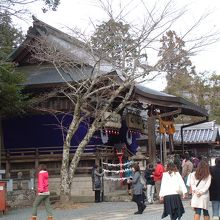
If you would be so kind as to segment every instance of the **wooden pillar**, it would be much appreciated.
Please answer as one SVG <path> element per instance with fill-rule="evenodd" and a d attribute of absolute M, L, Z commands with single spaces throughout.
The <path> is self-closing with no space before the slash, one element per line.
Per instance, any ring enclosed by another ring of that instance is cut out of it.
<path fill-rule="evenodd" d="M 174 151 L 174 147 L 173 134 L 169 134 L 169 152 L 170 154 Z"/>
<path fill-rule="evenodd" d="M 10 177 L 10 152 L 8 149 L 6 152 L 6 173 L 5 171 L 6 175 L 6 177 L 5 175 L 6 179 L 9 179 Z"/>
<path fill-rule="evenodd" d="M 149 117 L 147 122 L 148 130 L 148 139 L 149 153 L 150 161 L 154 163 L 155 161 L 156 163 L 156 142 L 155 125 L 155 120 L 156 120 L 154 116 L 153 117 Z"/>
<path fill-rule="evenodd" d="M 35 158 L 35 173 L 37 174 L 38 173 L 39 161 L 39 152 L 37 148 L 36 147 Z"/>
<path fill-rule="evenodd" d="M 162 140 L 163 144 L 163 161 L 161 162 L 165 163 L 167 159 L 167 152 L 166 139 L 166 134 L 163 134 L 163 138 L 162 136 L 163 142 Z"/>

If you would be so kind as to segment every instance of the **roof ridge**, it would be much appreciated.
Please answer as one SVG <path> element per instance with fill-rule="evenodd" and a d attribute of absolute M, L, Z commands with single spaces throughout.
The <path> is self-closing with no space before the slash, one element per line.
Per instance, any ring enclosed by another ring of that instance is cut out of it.
<path fill-rule="evenodd" d="M 52 30 L 54 35 L 54 33 L 56 33 L 60 34 L 59 37 L 61 37 L 65 40 L 72 43 L 73 40 L 75 44 L 76 42 L 77 44 L 77 46 L 85 46 L 85 42 L 82 41 L 66 33 L 65 32 L 58 29 L 44 22 L 36 17 L 37 16 L 32 15 L 33 22 L 33 26 L 32 28 L 42 27 L 46 28 L 46 31 L 48 31 Z"/>

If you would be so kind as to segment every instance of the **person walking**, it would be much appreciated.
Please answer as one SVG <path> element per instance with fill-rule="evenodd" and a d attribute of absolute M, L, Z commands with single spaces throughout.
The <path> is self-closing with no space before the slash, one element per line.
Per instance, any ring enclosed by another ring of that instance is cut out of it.
<path fill-rule="evenodd" d="M 163 174 L 161 185 L 161 188 L 159 193 L 160 199 L 164 204 L 164 210 L 162 216 L 163 219 L 169 215 L 171 220 L 181 219 L 182 216 L 185 211 L 182 203 L 181 196 L 184 198 L 187 191 L 185 184 L 176 166 L 173 162 L 171 162 L 167 164 L 166 170 Z"/>
<path fill-rule="evenodd" d="M 155 183 L 153 177 L 153 173 L 154 169 L 153 168 L 153 164 L 149 164 L 147 168 L 146 167 L 145 176 L 147 188 L 147 200 L 149 204 L 153 204 L 154 197 L 155 187 Z"/>
<path fill-rule="evenodd" d="M 98 172 L 100 171 L 98 166 L 96 163 L 93 167 L 92 172 L 92 188 L 94 192 L 95 190 L 95 202 L 98 203 L 96 202 L 101 202 L 100 193 L 101 195 L 101 188 L 102 186 L 101 177 L 105 174 L 103 173 Z"/>
<path fill-rule="evenodd" d="M 187 181 L 189 176 L 193 171 L 193 164 L 190 160 L 190 158 L 189 154 L 186 154 L 185 157 L 185 162 L 183 163 L 182 170 L 182 177 L 184 180 L 185 184 L 187 188 L 187 197 L 190 197 L 191 191 L 190 192 L 190 188 L 187 184 Z"/>
<path fill-rule="evenodd" d="M 212 203 L 212 213 L 213 217 L 212 220 L 219 220 L 220 218 L 220 158 L 216 158 L 215 161 L 215 166 L 210 169 L 212 178 L 211 183 L 209 190 L 210 194 L 210 200 Z"/>
<path fill-rule="evenodd" d="M 155 182 L 156 194 L 156 198 L 159 203 L 159 195 L 161 183 L 162 178 L 163 174 L 163 173 L 165 170 L 163 165 L 162 164 L 160 159 L 157 159 L 157 163 L 155 169 L 153 173 L 153 177 Z"/>
<path fill-rule="evenodd" d="M 125 173 L 124 173 L 126 178 L 125 182 L 127 185 L 127 189 L 128 195 L 131 195 L 131 183 L 127 180 L 131 179 L 129 178 L 132 177 L 132 172 L 130 166 L 131 168 L 131 161 L 129 157 L 128 160 L 124 163 L 126 164 L 125 167 Z"/>
<path fill-rule="evenodd" d="M 203 211 L 204 220 L 208 220 L 210 219 L 208 210 L 209 204 L 209 189 L 211 182 L 211 177 L 208 164 L 205 160 L 201 160 L 196 170 L 196 171 L 191 174 L 191 184 L 192 192 L 191 207 L 193 207 L 195 212 L 194 216 L 194 220 L 199 220 L 202 212 Z"/>
<path fill-rule="evenodd" d="M 133 195 L 132 201 L 136 202 L 138 209 L 138 211 L 133 214 L 142 214 L 147 205 L 144 204 L 143 191 L 143 184 L 141 182 L 141 177 L 140 168 L 138 164 L 134 164 L 132 170 L 133 168 L 133 175 L 131 179 L 129 181 L 132 183 Z"/>
<path fill-rule="evenodd" d="M 52 207 L 51 209 L 50 200 L 49 196 L 50 198 L 49 186 L 48 182 L 49 176 L 46 165 L 45 164 L 41 164 L 39 167 L 38 180 L 38 191 L 37 196 L 33 204 L 32 216 L 32 220 L 36 220 L 37 218 L 37 210 L 40 204 L 44 202 L 48 218 L 46 219 L 51 220 L 53 220 Z"/>

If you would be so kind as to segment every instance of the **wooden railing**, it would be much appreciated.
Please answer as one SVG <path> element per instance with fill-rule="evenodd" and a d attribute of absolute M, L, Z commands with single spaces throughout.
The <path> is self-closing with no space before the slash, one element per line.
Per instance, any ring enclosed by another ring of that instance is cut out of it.
<path fill-rule="evenodd" d="M 48 147 L 28 148 L 16 148 L 2 149 L 2 162 L 5 162 L 6 160 L 10 160 L 15 162 L 32 159 L 37 158 L 41 159 L 45 158 L 44 159 L 48 158 L 48 160 L 52 159 L 53 160 L 57 158 L 57 159 L 61 159 L 62 158 L 63 148 L 62 146 L 54 146 L 52 147 Z M 115 152 L 115 151 L 114 147 L 110 146 L 100 145 L 87 145 L 83 153 L 83 157 L 94 156 L 98 154 L 101 156 L 114 156 Z M 78 146 L 71 146 L 70 149 L 70 155 L 72 155 L 75 153 Z M 127 149 L 126 150 L 126 154 L 131 155 L 133 154 Z"/>
<path fill-rule="evenodd" d="M 17 178 L 18 172 L 22 172 L 25 178 L 30 176 L 30 170 L 37 170 L 39 163 L 45 163 L 50 166 L 48 166 L 48 170 L 52 176 L 60 176 L 60 170 L 62 158 L 63 148 L 62 146 L 52 147 L 27 148 L 18 148 L 2 149 L 2 155 L 1 159 L 4 169 L 6 169 L 6 178 Z M 91 168 L 94 162 L 95 161 L 102 157 L 110 159 L 115 159 L 115 151 L 114 147 L 110 146 L 100 145 L 88 145 L 84 150 L 84 152 L 81 158 L 82 163 L 77 167 L 77 174 L 87 174 L 91 172 Z M 76 151 L 77 146 L 71 146 L 70 151 L 70 156 L 73 156 Z M 132 155 L 126 148 L 125 157 Z"/>
<path fill-rule="evenodd" d="M 61 158 L 63 152 L 63 148 L 62 146 L 58 146 L 56 147 L 49 147 L 29 148 L 16 148 L 2 149 L 2 159 L 3 161 L 7 159 L 19 159 L 38 158 L 46 158 L 44 157 L 53 158 Z M 96 153 L 97 149 L 98 151 L 102 150 L 103 152 L 114 153 L 112 147 L 108 146 L 98 145 L 88 145 L 84 150 L 84 156 L 87 156 Z M 70 153 L 71 155 L 75 153 L 78 146 L 71 146 L 70 151 Z"/>

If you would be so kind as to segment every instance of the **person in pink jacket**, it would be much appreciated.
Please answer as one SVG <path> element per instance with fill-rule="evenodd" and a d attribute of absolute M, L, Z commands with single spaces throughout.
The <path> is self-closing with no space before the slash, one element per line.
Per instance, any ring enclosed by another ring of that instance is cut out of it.
<path fill-rule="evenodd" d="M 37 196 L 33 204 L 32 219 L 32 220 L 36 220 L 37 218 L 37 210 L 39 206 L 42 202 L 44 202 L 46 210 L 48 216 L 48 220 L 53 220 L 51 204 L 50 206 L 50 200 L 49 198 L 50 194 L 48 184 L 48 180 L 49 176 L 47 170 L 47 168 L 45 164 L 41 164 L 39 167 L 38 180 L 38 189 Z"/>

